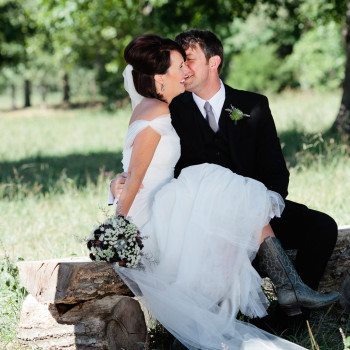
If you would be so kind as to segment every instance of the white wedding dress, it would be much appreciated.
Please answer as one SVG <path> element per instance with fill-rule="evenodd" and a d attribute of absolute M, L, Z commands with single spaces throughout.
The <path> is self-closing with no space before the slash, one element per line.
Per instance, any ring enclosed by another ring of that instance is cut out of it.
<path fill-rule="evenodd" d="M 295 350 L 303 348 L 236 319 L 239 311 L 249 316 L 260 317 L 266 315 L 267 301 L 261 289 L 261 278 L 250 263 L 257 253 L 262 229 L 274 215 L 280 215 L 284 205 L 282 199 L 277 193 L 269 191 L 258 181 L 240 176 L 221 166 L 207 163 L 184 168 L 177 180 L 173 178 L 174 167 L 180 155 L 180 145 L 179 138 L 172 126 L 170 115 L 163 115 L 151 121 L 138 120 L 129 125 L 123 153 L 124 172 L 128 169 L 134 140 L 137 134 L 149 126 L 160 134 L 161 138 L 143 181 L 143 187 L 137 195 L 130 210 L 129 215 L 145 237 L 142 261 L 143 267 L 139 269 L 125 268 L 115 265 L 115 269 L 158 321 L 189 349 L 222 350 L 224 344 L 231 350 L 262 350 L 266 349 Z"/>

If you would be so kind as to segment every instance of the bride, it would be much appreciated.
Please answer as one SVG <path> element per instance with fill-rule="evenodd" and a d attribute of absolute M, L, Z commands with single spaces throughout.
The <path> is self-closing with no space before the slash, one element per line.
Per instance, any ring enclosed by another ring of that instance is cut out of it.
<path fill-rule="evenodd" d="M 181 46 L 171 40 L 154 35 L 143 35 L 133 40 L 125 49 L 124 56 L 128 65 L 124 72 L 125 86 L 132 100 L 133 110 L 123 150 L 123 166 L 128 175 L 117 205 L 117 215 L 130 216 L 145 237 L 141 270 L 114 266 L 118 273 L 158 321 L 183 344 L 190 349 L 222 349 L 224 343 L 230 350 L 276 349 L 295 350 L 303 348 L 236 319 L 239 311 L 250 317 L 265 317 L 268 303 L 261 289 L 261 278 L 251 264 L 258 250 L 265 269 L 275 284 L 280 305 L 290 314 L 298 313 L 301 306 L 313 308 L 327 305 L 337 300 L 337 293 L 319 294 L 303 284 L 274 235 L 268 221 L 273 217 L 281 215 L 284 205 L 282 197 L 275 192 L 269 191 L 261 182 L 238 175 L 221 166 L 207 163 L 188 167 L 183 170 L 178 178 L 174 180 L 174 168 L 180 156 L 180 141 L 171 123 L 169 105 L 173 98 L 185 91 L 184 85 L 186 73 L 185 53 Z"/>

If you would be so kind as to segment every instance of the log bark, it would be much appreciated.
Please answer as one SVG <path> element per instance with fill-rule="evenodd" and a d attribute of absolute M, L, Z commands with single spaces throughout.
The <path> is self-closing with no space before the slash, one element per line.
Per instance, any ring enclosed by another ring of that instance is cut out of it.
<path fill-rule="evenodd" d="M 103 349 L 118 350 L 125 349 L 140 350 L 144 348 L 147 336 L 147 331 L 143 313 L 138 302 L 132 298 L 114 295 L 95 300 L 88 301 L 75 305 L 70 309 L 63 313 L 53 304 L 39 303 L 33 296 L 29 295 L 24 302 L 17 331 L 18 340 L 26 345 L 48 349 L 64 349 L 68 350 Z"/>
<path fill-rule="evenodd" d="M 347 272 L 350 268 L 350 226 L 339 227 L 337 242 L 335 248 L 326 268 L 324 275 L 320 283 L 319 291 L 328 292 L 333 290 L 339 291 L 341 288 L 346 276 L 347 276 Z"/>
<path fill-rule="evenodd" d="M 25 262 L 19 262 L 18 265 L 20 278 L 24 286 L 29 292 L 33 296 L 41 303 L 64 304 L 76 304 L 81 302 L 103 297 L 109 295 L 123 295 L 132 296 L 132 293 L 113 269 L 111 265 L 105 262 L 93 262 L 87 258 L 68 258 L 66 259 Z"/>
<path fill-rule="evenodd" d="M 340 289 L 341 299 L 340 298 L 340 303 L 345 310 L 350 313 L 350 269 L 346 271 L 344 280 Z"/>

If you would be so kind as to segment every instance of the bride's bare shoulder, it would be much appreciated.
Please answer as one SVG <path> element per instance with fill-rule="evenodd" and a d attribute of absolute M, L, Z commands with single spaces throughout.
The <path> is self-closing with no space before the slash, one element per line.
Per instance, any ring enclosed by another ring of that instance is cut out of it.
<path fill-rule="evenodd" d="M 153 98 L 144 98 L 141 102 L 134 110 L 131 118 L 130 123 L 137 120 L 145 120 L 150 121 L 160 116 L 169 114 L 170 113 L 169 109 L 168 104 Z"/>

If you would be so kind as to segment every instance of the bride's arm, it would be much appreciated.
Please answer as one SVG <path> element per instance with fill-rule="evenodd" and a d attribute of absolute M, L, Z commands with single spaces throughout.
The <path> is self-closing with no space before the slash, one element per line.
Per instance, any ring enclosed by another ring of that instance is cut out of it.
<path fill-rule="evenodd" d="M 147 127 L 137 135 L 134 141 L 131 157 L 126 180 L 122 191 L 119 198 L 117 209 L 117 214 L 120 215 L 127 216 L 128 213 L 142 182 L 161 137 L 159 134 L 150 127 Z"/>

